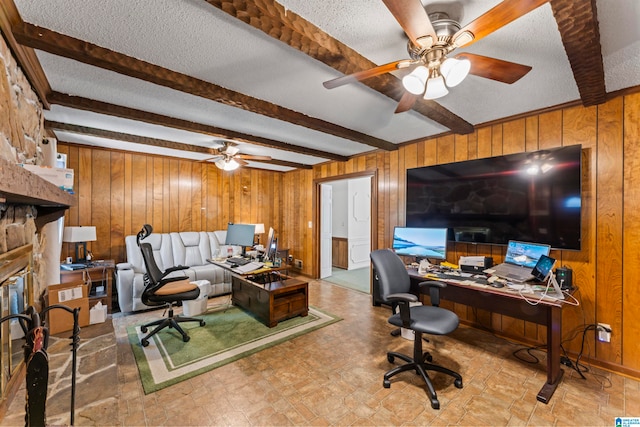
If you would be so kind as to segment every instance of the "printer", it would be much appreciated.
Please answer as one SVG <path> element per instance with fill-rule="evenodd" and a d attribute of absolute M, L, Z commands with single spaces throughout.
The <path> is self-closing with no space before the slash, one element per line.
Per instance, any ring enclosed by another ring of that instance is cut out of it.
<path fill-rule="evenodd" d="M 458 263 L 461 271 L 468 272 L 475 272 L 482 273 L 482 271 L 493 266 L 493 257 L 477 256 L 461 256 Z"/>

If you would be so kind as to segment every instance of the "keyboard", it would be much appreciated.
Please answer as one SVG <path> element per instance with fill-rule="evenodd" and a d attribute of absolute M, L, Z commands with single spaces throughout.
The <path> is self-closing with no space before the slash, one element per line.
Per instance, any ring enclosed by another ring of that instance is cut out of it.
<path fill-rule="evenodd" d="M 234 264 L 240 266 L 246 265 L 247 264 L 252 261 L 248 260 L 250 259 L 246 259 L 241 257 L 231 257 L 226 259 L 226 262 L 230 264 Z"/>

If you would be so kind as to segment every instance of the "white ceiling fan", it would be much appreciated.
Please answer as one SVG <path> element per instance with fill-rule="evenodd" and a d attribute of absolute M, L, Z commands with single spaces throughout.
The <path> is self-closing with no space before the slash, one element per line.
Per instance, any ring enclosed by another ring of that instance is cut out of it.
<path fill-rule="evenodd" d="M 210 158 L 202 160 L 202 162 L 214 162 L 218 168 L 227 171 L 231 171 L 236 169 L 240 166 L 244 166 L 248 164 L 245 160 L 266 161 L 273 160 L 268 156 L 240 154 L 240 149 L 236 145 L 229 141 L 220 141 L 222 145 L 216 149 L 218 154 Z"/>

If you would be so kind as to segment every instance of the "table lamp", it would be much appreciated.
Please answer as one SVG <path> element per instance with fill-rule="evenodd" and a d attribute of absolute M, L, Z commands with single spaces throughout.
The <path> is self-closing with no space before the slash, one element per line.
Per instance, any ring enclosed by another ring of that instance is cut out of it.
<path fill-rule="evenodd" d="M 260 243 L 260 234 L 266 233 L 265 232 L 265 228 L 263 223 L 259 223 L 261 224 L 253 224 L 255 225 L 255 229 L 254 233 L 256 237 L 256 245 L 259 245 Z"/>
<path fill-rule="evenodd" d="M 96 240 L 96 226 L 74 226 L 72 227 L 65 227 L 63 233 L 63 242 L 71 243 L 75 243 L 75 262 L 83 263 L 87 261 L 87 255 L 86 242 Z"/>

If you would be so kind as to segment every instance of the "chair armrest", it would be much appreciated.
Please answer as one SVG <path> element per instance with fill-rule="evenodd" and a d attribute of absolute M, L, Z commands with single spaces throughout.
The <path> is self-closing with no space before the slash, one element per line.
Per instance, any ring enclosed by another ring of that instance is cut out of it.
<path fill-rule="evenodd" d="M 116 265 L 116 269 L 119 270 L 129 270 L 133 269 L 133 265 L 130 263 L 126 262 L 124 263 L 119 263 Z"/>
<path fill-rule="evenodd" d="M 175 266 L 167 268 L 164 272 L 161 277 L 161 280 L 167 280 L 166 277 L 167 276 L 173 272 L 188 269 L 191 267 L 180 265 L 176 266 Z M 185 274 L 185 277 L 180 277 L 178 278 L 183 279 L 187 276 Z M 175 280 L 176 279 L 172 279 L 171 281 Z"/>
<path fill-rule="evenodd" d="M 432 306 L 439 306 L 440 300 L 440 290 L 447 287 L 446 283 L 439 281 L 431 280 L 433 281 L 425 281 L 418 284 L 421 293 L 427 293 L 423 291 L 424 288 L 428 288 L 430 298 Z"/>
<path fill-rule="evenodd" d="M 408 293 L 397 293 L 395 294 L 389 294 L 386 299 L 390 302 L 414 302 L 418 301 L 418 297 L 416 295 Z"/>

